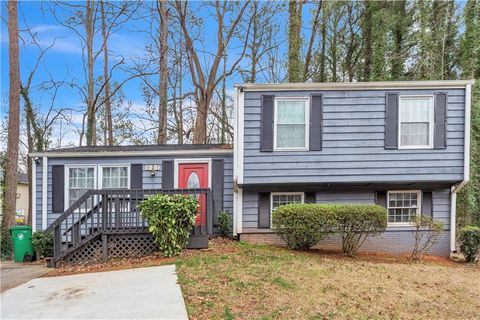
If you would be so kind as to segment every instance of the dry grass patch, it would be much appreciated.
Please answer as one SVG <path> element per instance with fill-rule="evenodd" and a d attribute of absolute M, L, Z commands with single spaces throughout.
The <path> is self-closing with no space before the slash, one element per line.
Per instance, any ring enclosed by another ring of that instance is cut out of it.
<path fill-rule="evenodd" d="M 349 318 L 398 319 L 433 319 L 474 318 L 479 317 L 480 303 L 480 267 L 461 264 L 428 262 L 424 263 L 408 263 L 403 259 L 382 259 L 378 257 L 363 256 L 357 259 L 345 258 L 335 255 L 316 252 L 303 253 L 270 246 L 239 243 L 213 244 L 212 251 L 200 254 L 184 255 L 177 260 L 177 271 L 187 306 L 190 319 L 340 319 Z"/>

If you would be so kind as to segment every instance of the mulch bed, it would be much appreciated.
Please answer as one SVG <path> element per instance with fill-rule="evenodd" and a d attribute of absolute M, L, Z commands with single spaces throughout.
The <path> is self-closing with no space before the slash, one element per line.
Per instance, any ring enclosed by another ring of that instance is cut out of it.
<path fill-rule="evenodd" d="M 104 263 L 95 263 L 72 265 L 68 265 L 53 269 L 42 277 L 53 277 L 88 273 L 114 271 L 135 268 L 149 267 L 174 264 L 177 258 L 178 257 L 171 258 L 164 257 L 160 252 L 147 256 L 132 258 L 112 259 Z M 201 255 L 218 255 L 228 253 L 233 253 L 239 250 L 234 245 L 233 241 L 229 239 L 215 238 L 210 241 L 208 249 L 186 249 L 178 256 L 180 258 Z"/>

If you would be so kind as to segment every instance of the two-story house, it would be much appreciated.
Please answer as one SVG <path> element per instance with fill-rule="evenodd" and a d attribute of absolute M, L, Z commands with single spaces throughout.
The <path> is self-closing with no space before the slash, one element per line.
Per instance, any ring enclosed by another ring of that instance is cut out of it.
<path fill-rule="evenodd" d="M 236 85 L 236 109 L 234 155 L 234 231 L 241 240 L 278 243 L 280 239 L 271 230 L 271 212 L 279 205 L 295 202 L 328 203 L 375 203 L 388 208 L 388 229 L 380 237 L 368 239 L 361 250 L 406 253 L 412 250 L 413 234 L 409 221 L 412 216 L 422 213 L 444 222 L 445 230 L 436 246 L 430 252 L 434 254 L 445 255 L 455 250 L 455 221 L 456 193 L 469 179 L 470 107 L 471 81 L 414 81 L 410 82 L 259 84 Z M 339 248 L 340 241 L 333 236 L 320 243 L 321 248 Z"/>
<path fill-rule="evenodd" d="M 431 254 L 446 255 L 455 250 L 455 216 L 456 194 L 468 180 L 469 164 L 470 100 L 472 81 L 422 81 L 412 82 L 261 84 L 235 85 L 234 146 L 222 145 L 165 145 L 67 148 L 32 154 L 35 159 L 33 185 L 34 228 L 55 232 L 55 260 L 71 262 L 146 253 L 154 249 L 146 226 L 138 211 L 138 202 L 153 193 L 190 193 L 199 199 L 198 223 L 192 232 L 190 247 L 204 247 L 208 245 L 208 237 L 217 232 L 217 216 L 222 211 L 228 211 L 233 217 L 233 232 L 240 240 L 276 243 L 280 241 L 271 228 L 271 212 L 280 205 L 295 202 L 326 203 L 376 203 L 388 208 L 388 228 L 381 236 L 368 239 L 361 250 L 400 253 L 411 252 L 413 240 L 409 219 L 420 212 L 445 223 L 445 230 L 436 246 L 431 250 Z M 340 240 L 330 236 L 319 244 L 323 249 L 339 248 Z"/>

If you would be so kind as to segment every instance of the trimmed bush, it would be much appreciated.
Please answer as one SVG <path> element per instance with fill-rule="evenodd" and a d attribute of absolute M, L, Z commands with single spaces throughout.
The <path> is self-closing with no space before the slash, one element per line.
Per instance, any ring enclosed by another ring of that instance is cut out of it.
<path fill-rule="evenodd" d="M 425 253 L 427 253 L 430 248 L 438 242 L 438 238 L 443 230 L 445 225 L 442 222 L 434 220 L 431 217 L 423 215 L 417 215 L 411 219 L 411 224 L 415 227 L 414 236 L 414 247 L 412 253 L 409 258 L 411 260 L 420 260 Z"/>
<path fill-rule="evenodd" d="M 8 260 L 12 258 L 13 252 L 13 244 L 10 233 L 8 229 L 1 228 L 1 225 L 0 228 L 0 240 L 1 254 L 0 256 L 1 260 Z"/>
<path fill-rule="evenodd" d="M 276 232 L 286 243 L 289 248 L 296 250 L 307 250 L 316 244 L 330 232 L 334 222 L 333 209 L 334 205 L 304 204 L 288 204 L 279 207 L 274 210 L 272 214 L 272 224 Z"/>
<path fill-rule="evenodd" d="M 343 253 L 349 256 L 354 256 L 357 251 L 361 247 L 368 236 L 376 236 L 385 231 L 387 224 L 387 213 L 386 209 L 378 205 L 362 204 L 340 204 L 335 206 L 335 216 L 336 224 L 334 232 L 340 234 L 342 241 L 342 249 Z"/>
<path fill-rule="evenodd" d="M 220 233 L 223 237 L 227 237 L 229 233 L 231 220 L 230 215 L 228 211 L 221 211 L 218 216 L 218 226 Z"/>
<path fill-rule="evenodd" d="M 195 197 L 183 195 L 174 195 L 158 194 L 149 197 L 140 203 L 141 216 L 146 219 L 150 231 L 153 235 L 163 254 L 167 257 L 172 257 L 177 255 L 185 248 L 188 243 L 190 232 L 195 223 L 197 214 L 198 202 Z"/>
<path fill-rule="evenodd" d="M 46 233 L 42 231 L 38 231 L 33 233 L 32 238 L 32 246 L 37 255 L 38 258 L 53 257 L 54 245 L 53 233 L 49 232 L 51 233 L 46 234 Z"/>
<path fill-rule="evenodd" d="M 459 234 L 460 248 L 461 251 L 464 255 L 467 262 L 475 262 L 476 258 L 480 251 L 480 227 L 472 226 L 466 226 L 460 230 Z"/>

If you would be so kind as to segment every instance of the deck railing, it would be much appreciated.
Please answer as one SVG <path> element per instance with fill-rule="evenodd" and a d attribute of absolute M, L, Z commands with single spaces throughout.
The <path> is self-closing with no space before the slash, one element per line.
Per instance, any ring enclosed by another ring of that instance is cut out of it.
<path fill-rule="evenodd" d="M 201 200 L 202 205 L 198 213 L 203 218 L 198 220 L 191 232 L 191 236 L 200 236 L 211 235 L 213 230 L 213 201 L 211 189 L 175 189 L 171 190 L 153 189 L 104 189 L 102 190 L 89 190 L 70 206 L 46 231 L 54 233 L 54 259 L 57 261 L 91 239 L 96 237 L 101 233 L 115 234 L 130 233 L 143 233 L 148 232 L 148 226 L 145 220 L 140 215 L 139 205 L 147 196 L 158 194 L 178 194 L 194 196 Z"/>

